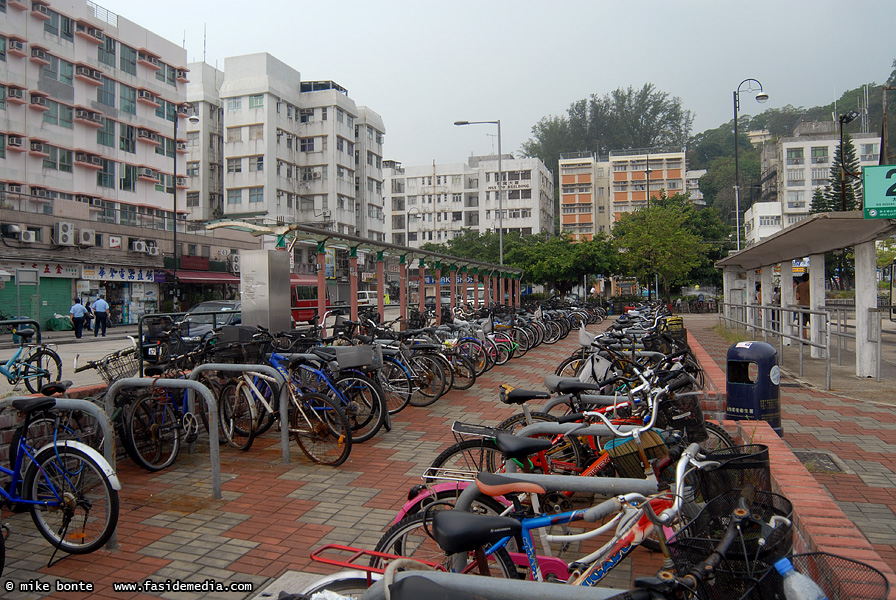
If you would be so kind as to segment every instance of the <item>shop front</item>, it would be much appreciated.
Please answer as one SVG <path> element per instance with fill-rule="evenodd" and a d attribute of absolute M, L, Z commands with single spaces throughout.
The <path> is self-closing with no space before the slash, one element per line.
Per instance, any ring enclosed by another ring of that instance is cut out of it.
<path fill-rule="evenodd" d="M 80 273 L 80 266 L 74 263 L 43 261 L 13 261 L 0 261 L 0 270 L 9 273 L 0 284 L 0 313 L 11 316 L 20 316 L 36 319 L 43 329 L 56 314 L 68 316 L 75 293 L 75 283 Z M 37 273 L 39 285 L 27 284 L 20 285 L 16 280 L 16 272 L 21 269 Z"/>
<path fill-rule="evenodd" d="M 159 311 L 159 284 L 155 277 L 155 269 L 148 267 L 119 267 L 100 265 L 83 265 L 80 279 L 77 283 L 77 295 L 92 301 L 102 294 L 110 305 L 110 317 L 113 323 L 136 324 L 141 316 Z"/>

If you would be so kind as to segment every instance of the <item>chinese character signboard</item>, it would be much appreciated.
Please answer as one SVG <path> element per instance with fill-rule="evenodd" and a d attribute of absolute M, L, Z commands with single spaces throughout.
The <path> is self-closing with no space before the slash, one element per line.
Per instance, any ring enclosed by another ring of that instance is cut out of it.
<path fill-rule="evenodd" d="M 864 218 L 868 219 L 879 218 L 896 218 L 896 165 L 882 165 L 880 166 L 869 166 L 863 167 L 863 180 Z"/>
<path fill-rule="evenodd" d="M 79 276 L 79 267 L 75 264 L 54 262 L 34 261 L 29 261 L 11 262 L 0 262 L 0 269 L 7 271 L 11 273 L 18 269 L 34 269 L 38 271 L 41 278 L 60 278 L 77 279 Z"/>
<path fill-rule="evenodd" d="M 108 281 L 137 283 L 154 282 L 154 270 L 151 268 L 139 268 L 119 267 L 100 265 L 84 265 L 81 279 L 97 281 Z"/>

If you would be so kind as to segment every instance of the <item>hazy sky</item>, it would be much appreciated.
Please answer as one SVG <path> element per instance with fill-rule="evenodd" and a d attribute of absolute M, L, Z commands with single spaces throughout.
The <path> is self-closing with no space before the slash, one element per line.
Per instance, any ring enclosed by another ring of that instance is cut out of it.
<path fill-rule="evenodd" d="M 207 31 L 205 62 L 223 69 L 224 57 L 266 51 L 301 72 L 302 80 L 332 80 L 347 88 L 353 101 L 381 113 L 387 130 L 385 156 L 408 165 L 465 161 L 470 154 L 486 154 L 496 150 L 494 126 L 454 127 L 454 120 L 502 120 L 503 150 L 517 152 L 542 116 L 564 114 L 570 103 L 594 94 L 601 96 L 617 88 L 652 83 L 660 90 L 681 98 L 685 107 L 695 113 L 694 133 L 719 126 L 733 117 L 732 92 L 744 78 L 757 78 L 771 97 L 764 106 L 743 95 L 741 114 L 755 114 L 767 107 L 812 106 L 829 103 L 846 90 L 870 82 L 884 83 L 896 57 L 896 0 L 752 0 L 744 3 L 725 0 L 565 0 L 557 3 L 544 0 L 382 0 L 378 2 L 355 0 L 154 0 L 97 0 L 98 4 L 187 48 L 189 62 L 203 60 L 203 30 Z"/>

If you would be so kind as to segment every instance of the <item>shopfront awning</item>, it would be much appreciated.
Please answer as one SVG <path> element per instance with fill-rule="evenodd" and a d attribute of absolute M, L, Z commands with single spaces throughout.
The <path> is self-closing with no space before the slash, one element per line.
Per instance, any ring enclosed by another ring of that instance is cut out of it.
<path fill-rule="evenodd" d="M 240 278 L 231 274 L 222 272 L 202 271 L 191 271 L 177 270 L 177 281 L 184 283 L 215 284 L 240 284 Z M 166 271 L 167 275 L 173 280 L 173 271 Z"/>

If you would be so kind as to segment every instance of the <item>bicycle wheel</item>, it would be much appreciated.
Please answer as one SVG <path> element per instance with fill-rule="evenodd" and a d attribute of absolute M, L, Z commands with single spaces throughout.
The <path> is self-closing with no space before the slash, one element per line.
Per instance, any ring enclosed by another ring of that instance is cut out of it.
<path fill-rule="evenodd" d="M 395 414 L 401 411 L 409 404 L 413 391 L 411 376 L 405 367 L 395 360 L 385 360 L 383 365 L 378 372 L 379 382 L 384 391 L 389 414 Z"/>
<path fill-rule="evenodd" d="M 315 393 L 308 393 L 298 398 L 299 406 L 293 406 L 290 431 L 302 451 L 308 458 L 316 463 L 337 466 L 345 462 L 351 452 L 352 438 L 348 421 L 338 406 L 329 397 Z"/>
<path fill-rule="evenodd" d="M 60 381 L 62 371 L 61 360 L 58 354 L 54 351 L 47 348 L 41 348 L 28 357 L 23 368 L 20 371 L 20 375 L 29 391 L 35 394 L 39 393 L 42 386 L 47 383 L 51 382 Z"/>
<path fill-rule="evenodd" d="M 517 346 L 513 349 L 513 358 L 518 358 L 524 356 L 528 351 L 532 345 L 532 341 L 527 331 L 519 327 L 515 327 L 508 332 L 510 337 Z"/>
<path fill-rule="evenodd" d="M 570 356 L 563 360 L 555 371 L 555 375 L 563 377 L 568 377 L 573 378 L 577 377 L 580 370 L 587 359 L 576 356 Z"/>
<path fill-rule="evenodd" d="M 414 355 L 411 360 L 411 367 L 414 374 L 414 392 L 411 397 L 410 404 L 416 407 L 423 407 L 431 405 L 439 399 L 445 390 L 445 374 L 440 363 L 431 360 L 429 355 Z"/>
<path fill-rule="evenodd" d="M 509 339 L 505 341 L 498 339 L 495 342 L 497 348 L 496 363 L 498 365 L 504 365 L 510 360 L 513 354 L 513 344 Z"/>
<path fill-rule="evenodd" d="M 450 570 L 454 563 L 426 532 L 426 528 L 431 524 L 432 515 L 424 512 L 406 517 L 392 527 L 384 534 L 375 547 L 375 551 L 441 564 Z M 506 549 L 498 548 L 488 559 L 488 568 L 492 577 L 518 579 L 518 573 Z M 375 557 L 370 561 L 371 567 L 384 568 L 383 559 Z M 469 572 L 473 574 L 479 573 L 478 567 L 474 566 Z M 467 563 L 475 561 L 474 555 L 470 552 Z"/>
<path fill-rule="evenodd" d="M 431 465 L 431 468 L 445 469 L 474 475 L 482 471 L 486 471 L 494 473 L 503 472 L 505 459 L 503 454 L 498 448 L 496 443 L 489 438 L 466 439 L 451 446 L 438 455 Z"/>
<path fill-rule="evenodd" d="M 166 468 L 174 462 L 179 452 L 181 438 L 178 418 L 168 394 L 163 390 L 147 390 L 130 407 L 124 423 L 125 439 L 124 446 L 130 456 L 140 467 L 152 472 Z"/>
<path fill-rule="evenodd" d="M 339 392 L 339 396 L 331 391 L 329 395 L 342 409 L 349 423 L 353 442 L 361 443 L 370 439 L 379 431 L 383 424 L 387 412 L 383 396 L 371 379 L 359 373 L 352 373 L 340 375 L 334 383 Z"/>
<path fill-rule="evenodd" d="M 56 441 L 60 442 L 70 440 L 82 442 L 102 452 L 102 432 L 96 420 L 88 414 L 77 411 L 43 411 L 32 414 L 26 436 L 30 447 L 39 450 L 45 446 Z M 9 457 L 10 469 L 15 469 L 16 452 L 23 430 L 21 425 L 14 430 L 9 446 L 12 450 Z M 26 453 L 19 471 L 25 473 L 32 461 Z"/>
<path fill-rule="evenodd" d="M 219 421 L 224 438 L 230 446 L 245 451 L 251 447 L 255 434 L 255 402 L 252 391 L 241 379 L 238 384 L 232 382 L 227 384 L 222 390 L 219 396 Z"/>
<path fill-rule="evenodd" d="M 24 478 L 24 495 L 27 499 L 49 503 L 45 505 L 31 505 L 30 510 L 33 521 L 41 535 L 56 547 L 70 554 L 85 554 L 97 550 L 109 539 L 117 524 L 119 509 L 119 498 L 110 481 L 97 462 L 80 449 L 68 446 L 53 446 L 39 452 Z"/>
<path fill-rule="evenodd" d="M 737 445 L 731 436 L 719 425 L 707 421 L 705 424 L 708 436 L 707 440 L 700 443 L 701 447 L 704 451 L 709 452 L 719 449 L 726 448 L 732 448 Z"/>
<path fill-rule="evenodd" d="M 585 468 L 587 461 L 586 457 L 588 453 L 577 438 L 547 434 L 539 434 L 530 436 L 536 438 L 559 438 L 554 441 L 554 445 L 545 453 L 546 464 L 541 464 L 541 458 L 533 459 L 534 468 L 546 474 L 579 475 Z M 512 434 L 529 424 L 524 413 L 519 413 L 506 419 L 497 426 L 497 428 Z M 535 411 L 529 411 L 533 423 L 546 422 L 557 422 L 557 418 L 546 413 Z"/>
<path fill-rule="evenodd" d="M 265 433 L 272 427 L 276 420 L 275 413 L 269 411 L 257 400 L 253 397 L 255 404 L 255 438 Z M 271 406 L 275 411 L 279 411 L 279 386 L 262 379 L 257 379 L 252 382 L 264 398 Z"/>
<path fill-rule="evenodd" d="M 304 597 L 311 597 L 319 593 L 327 591 L 335 593 L 340 597 L 354 599 L 360 599 L 368 589 L 367 577 L 345 577 L 343 578 L 329 581 L 323 584 L 314 584 L 302 590 Z"/>
<path fill-rule="evenodd" d="M 481 343 L 477 341 L 468 338 L 460 341 L 455 347 L 455 350 L 462 356 L 471 360 L 474 365 L 477 377 L 482 375 L 487 370 L 488 362 L 485 349 Z"/>
<path fill-rule="evenodd" d="M 476 378 L 475 368 L 472 361 L 463 356 L 453 354 L 448 357 L 449 364 L 454 375 L 454 389 L 466 390 L 471 388 L 475 384 Z"/>

